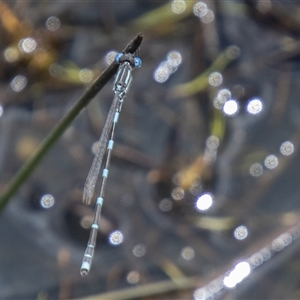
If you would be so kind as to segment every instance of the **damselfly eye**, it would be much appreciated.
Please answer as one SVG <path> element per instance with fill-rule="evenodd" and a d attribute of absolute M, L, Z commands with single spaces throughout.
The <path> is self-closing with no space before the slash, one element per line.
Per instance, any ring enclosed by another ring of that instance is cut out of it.
<path fill-rule="evenodd" d="M 142 63 L 141 59 L 137 57 L 135 57 L 134 60 L 134 65 L 136 68 L 141 67 Z"/>
<path fill-rule="evenodd" d="M 124 53 L 117 53 L 115 57 L 115 60 L 118 64 L 121 57 L 123 54 Z"/>

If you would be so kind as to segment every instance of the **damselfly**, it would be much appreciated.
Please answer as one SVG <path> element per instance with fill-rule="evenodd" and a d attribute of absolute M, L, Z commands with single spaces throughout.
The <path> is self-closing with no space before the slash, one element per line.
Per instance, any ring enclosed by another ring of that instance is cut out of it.
<path fill-rule="evenodd" d="M 86 277 L 91 267 L 97 237 L 99 218 L 100 220 L 101 211 L 104 199 L 104 194 L 106 182 L 108 175 L 111 155 L 114 143 L 114 136 L 116 124 L 118 120 L 122 105 L 130 86 L 132 79 L 132 70 L 137 67 L 141 67 L 141 59 L 130 53 L 118 53 L 115 57 L 116 62 L 119 63 L 119 67 L 114 84 L 113 90 L 114 96 L 102 133 L 99 140 L 97 151 L 84 186 L 83 197 L 83 202 L 86 204 L 90 204 L 92 199 L 104 155 L 107 150 L 106 162 L 102 172 L 102 180 L 99 195 L 97 199 L 95 210 L 88 243 L 84 255 L 81 267 L 81 275 Z"/>

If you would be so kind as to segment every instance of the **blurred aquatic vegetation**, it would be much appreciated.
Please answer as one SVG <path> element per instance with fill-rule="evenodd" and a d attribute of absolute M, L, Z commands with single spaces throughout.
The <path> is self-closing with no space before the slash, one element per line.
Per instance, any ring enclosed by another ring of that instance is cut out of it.
<path fill-rule="evenodd" d="M 93 270 L 87 279 L 80 278 L 79 271 L 93 210 L 81 204 L 82 188 L 93 154 L 92 146 L 99 136 L 112 97 L 110 86 L 104 88 L 99 101 L 95 99 L 69 127 L 3 211 L 0 220 L 1 248 L 1 298 L 66 299 L 84 297 L 88 299 L 156 299 L 271 299 L 298 299 L 300 286 L 296 279 L 299 272 L 298 246 L 300 233 L 298 173 L 299 167 L 299 78 L 298 3 L 290 1 L 192 1 L 174 0 L 170 1 L 79 2 L 26 2 L 22 1 L 0 2 L 1 40 L 0 150 L 1 192 L 7 188 L 12 177 L 44 138 L 97 76 L 107 67 L 110 55 L 139 31 L 144 31 L 145 40 L 139 52 L 144 66 L 134 75 L 131 93 L 126 101 L 118 129 L 107 193 Z"/>
<path fill-rule="evenodd" d="M 231 46 L 219 55 L 214 61 L 210 67 L 194 79 L 188 83 L 180 84 L 174 87 L 173 93 L 174 97 L 186 97 L 194 95 L 200 92 L 209 86 L 209 84 L 216 86 L 220 85 L 223 81 L 221 80 L 214 82 L 208 77 L 215 71 L 223 72 L 228 65 L 231 61 L 237 58 L 237 55 L 233 52 L 239 52 L 238 48 L 234 46 Z"/>
<path fill-rule="evenodd" d="M 177 30 L 178 23 L 192 14 L 193 8 L 197 0 L 187 1 L 177 0 L 173 0 L 149 12 L 147 12 L 133 21 L 130 25 L 131 29 L 138 28 L 147 34 L 151 36 L 159 36 L 168 34 Z"/>

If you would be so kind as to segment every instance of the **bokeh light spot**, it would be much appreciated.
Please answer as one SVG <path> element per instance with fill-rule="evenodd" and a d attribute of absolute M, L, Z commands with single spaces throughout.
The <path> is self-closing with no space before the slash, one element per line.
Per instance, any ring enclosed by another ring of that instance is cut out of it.
<path fill-rule="evenodd" d="M 172 198 L 177 201 L 180 200 L 182 200 L 185 194 L 184 189 L 181 187 L 177 187 L 173 189 L 171 193 Z"/>
<path fill-rule="evenodd" d="M 252 176 L 257 177 L 261 176 L 263 173 L 263 166 L 259 163 L 255 163 L 251 165 L 249 171 Z"/>
<path fill-rule="evenodd" d="M 126 278 L 127 282 L 130 284 L 134 284 L 138 283 L 140 279 L 140 275 L 139 272 L 135 271 L 130 271 L 132 272 L 129 272 Z"/>
<path fill-rule="evenodd" d="M 214 19 L 215 18 L 214 13 L 212 10 L 208 9 L 207 9 L 206 13 L 202 16 L 201 15 L 200 19 L 203 23 L 207 24 L 211 23 Z"/>
<path fill-rule="evenodd" d="M 237 59 L 240 55 L 241 54 L 241 50 L 238 46 L 234 45 L 230 45 L 232 46 L 227 47 L 226 51 L 226 55 L 229 59 L 233 60 Z"/>
<path fill-rule="evenodd" d="M 20 159 L 23 161 L 27 159 L 36 149 L 38 146 L 39 142 L 37 138 L 33 136 L 27 135 L 23 135 L 17 142 L 15 146 L 15 153 L 19 159 Z"/>
<path fill-rule="evenodd" d="M 280 151 L 283 155 L 287 156 L 292 154 L 294 151 L 294 146 L 292 142 L 288 141 L 287 141 L 283 143 L 282 143 L 280 147 Z"/>
<path fill-rule="evenodd" d="M 208 193 L 203 193 L 205 194 L 200 195 L 196 201 L 196 208 L 201 211 L 204 211 L 208 209 L 212 206 L 213 202 L 213 197 L 212 195 Z"/>
<path fill-rule="evenodd" d="M 28 38 L 21 39 L 19 43 L 19 48 L 22 52 L 29 53 L 33 52 L 36 48 L 37 44 L 35 40 L 36 39 L 34 39 L 30 37 L 26 37 Z"/>
<path fill-rule="evenodd" d="M 21 75 L 18 75 L 14 77 L 10 84 L 11 88 L 16 92 L 20 92 L 21 91 L 25 88 L 27 84 L 27 80 L 25 76 Z"/>
<path fill-rule="evenodd" d="M 202 183 L 200 179 L 195 179 L 195 181 L 194 179 L 190 185 L 189 190 L 191 194 L 195 195 L 195 196 L 200 194 L 202 192 L 203 188 Z"/>
<path fill-rule="evenodd" d="M 90 216 L 85 216 L 81 218 L 80 223 L 81 227 L 85 229 L 90 229 L 90 227 L 93 221 L 93 218 Z"/>
<path fill-rule="evenodd" d="M 121 231 L 117 230 L 112 232 L 111 232 L 108 239 L 110 244 L 115 246 L 119 245 L 123 242 L 124 238 L 123 233 Z"/>
<path fill-rule="evenodd" d="M 292 237 L 290 233 L 285 233 L 283 234 L 277 238 L 272 242 L 272 249 L 277 252 L 280 251 L 287 246 L 292 243 Z"/>
<path fill-rule="evenodd" d="M 93 78 L 93 74 L 92 70 L 86 68 L 81 70 L 80 70 L 79 74 L 79 78 L 82 82 L 86 83 L 90 82 Z"/>
<path fill-rule="evenodd" d="M 209 84 L 216 87 L 217 86 L 218 86 L 222 83 L 223 79 L 222 74 L 219 72 L 214 72 L 209 75 L 208 80 Z"/>
<path fill-rule="evenodd" d="M 53 206 L 55 201 L 54 197 L 50 194 L 45 194 L 47 195 L 43 195 L 40 200 L 40 203 L 42 207 L 47 209 Z"/>
<path fill-rule="evenodd" d="M 184 175 L 183 174 L 182 172 L 178 172 L 174 174 L 172 178 L 172 182 L 176 185 L 181 185 L 181 183 L 183 180 Z"/>
<path fill-rule="evenodd" d="M 181 255 L 183 259 L 188 260 L 192 260 L 194 257 L 195 256 L 195 252 L 193 248 L 188 246 L 186 247 L 184 247 L 181 252 Z"/>
<path fill-rule="evenodd" d="M 193 294 L 193 296 L 194 300 L 205 300 L 207 299 L 206 294 L 207 294 L 205 290 L 206 289 L 200 288 L 196 290 L 195 290 Z"/>
<path fill-rule="evenodd" d="M 258 10 L 262 13 L 266 13 L 270 11 L 272 7 L 272 4 L 270 0 L 258 0 L 256 6 Z"/>
<path fill-rule="evenodd" d="M 146 251 L 146 249 L 144 245 L 143 244 L 140 244 L 136 245 L 133 249 L 133 254 L 137 257 L 141 257 L 145 255 Z"/>
<path fill-rule="evenodd" d="M 173 50 L 174 51 L 170 51 L 167 56 L 167 62 L 174 67 L 176 67 L 180 65 L 182 61 L 182 57 L 180 53 L 180 52 Z"/>
<path fill-rule="evenodd" d="M 222 109 L 226 101 L 230 99 L 231 97 L 231 92 L 227 89 L 220 89 L 218 93 L 214 100 L 214 106 L 218 109 Z"/>
<path fill-rule="evenodd" d="M 46 21 L 46 23 L 45 24 L 47 29 L 51 31 L 55 31 L 60 28 L 61 23 L 59 18 L 55 16 L 50 16 Z"/>
<path fill-rule="evenodd" d="M 254 253 L 256 254 L 252 255 L 249 261 L 252 267 L 256 267 L 260 265 L 264 262 L 264 259 L 261 253 L 257 252 L 259 253 Z"/>
<path fill-rule="evenodd" d="M 235 228 L 234 233 L 233 233 L 235 238 L 239 240 L 243 240 L 247 238 L 248 234 L 248 230 L 246 226 L 242 225 Z"/>
<path fill-rule="evenodd" d="M 173 204 L 172 200 L 168 198 L 166 198 L 162 199 L 159 203 L 159 209 L 164 212 L 168 212 L 169 211 L 173 208 Z"/>
<path fill-rule="evenodd" d="M 193 11 L 194 15 L 201 18 L 202 17 L 206 14 L 208 10 L 207 5 L 203 2 L 200 1 L 196 3 L 195 4 L 193 7 Z"/>
<path fill-rule="evenodd" d="M 115 59 L 115 57 L 117 53 L 116 51 L 109 51 L 105 56 L 105 61 L 107 65 L 111 64 Z"/>
<path fill-rule="evenodd" d="M 54 77 L 58 77 L 62 75 L 63 73 L 63 67 L 60 65 L 56 63 L 54 63 L 50 65 L 49 70 L 50 75 Z"/>
<path fill-rule="evenodd" d="M 231 100 L 226 101 L 223 107 L 223 112 L 228 116 L 232 116 L 236 114 L 238 112 L 239 108 L 238 102 L 235 100 L 231 99 Z"/>
<path fill-rule="evenodd" d="M 186 4 L 184 0 L 173 0 L 172 4 L 171 8 L 172 6 L 172 11 L 177 14 L 180 14 L 184 12 L 186 8 Z"/>
<path fill-rule="evenodd" d="M 210 149 L 217 149 L 219 145 L 219 138 L 217 136 L 211 135 L 213 136 L 208 137 L 206 141 L 206 146 Z"/>
<path fill-rule="evenodd" d="M 19 50 L 18 52 L 17 48 L 13 47 L 9 47 L 4 50 L 4 57 L 7 62 L 11 63 L 16 62 L 19 58 Z"/>
<path fill-rule="evenodd" d="M 265 261 L 269 260 L 271 258 L 272 254 L 269 248 L 268 247 L 264 247 L 266 248 L 263 248 L 260 252 L 264 260 Z"/>
<path fill-rule="evenodd" d="M 247 105 L 247 109 L 248 113 L 253 114 L 257 114 L 261 112 L 263 107 L 263 104 L 261 100 L 259 99 L 252 99 L 252 101 L 251 99 Z"/>
<path fill-rule="evenodd" d="M 166 64 L 162 64 L 155 70 L 154 74 L 154 78 L 157 82 L 162 83 L 166 81 L 169 77 L 170 74 L 168 68 Z"/>
<path fill-rule="evenodd" d="M 265 159 L 264 163 L 266 167 L 266 168 L 271 169 L 273 169 L 277 167 L 278 165 L 278 159 L 275 155 L 271 154 L 272 155 L 268 155 Z"/>
<path fill-rule="evenodd" d="M 229 275 L 224 278 L 223 281 L 224 285 L 229 288 L 233 288 L 239 283 L 246 277 L 250 274 L 251 270 L 251 268 L 248 262 L 240 262 L 235 266 L 234 270 L 231 271 Z"/>
<path fill-rule="evenodd" d="M 167 59 L 161 62 L 154 72 L 154 80 L 160 83 L 167 81 L 171 74 L 173 74 L 178 68 L 178 67 L 182 62 L 182 58 L 181 53 L 175 50 L 173 50 L 168 53 L 167 58 Z"/>

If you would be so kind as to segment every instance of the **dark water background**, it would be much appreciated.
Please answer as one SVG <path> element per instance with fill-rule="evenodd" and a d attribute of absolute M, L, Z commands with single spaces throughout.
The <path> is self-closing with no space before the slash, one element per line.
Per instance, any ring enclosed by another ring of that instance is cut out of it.
<path fill-rule="evenodd" d="M 98 139 L 112 99 L 112 79 L 76 119 L 0 214 L 0 299 L 72 299 L 96 295 L 94 299 L 298 299 L 300 266 L 298 253 L 300 232 L 299 137 L 300 120 L 299 5 L 296 1 L 260 1 L 52 1 L 0 1 L 0 193 L 4 192 L 10 181 L 31 153 L 82 94 L 96 76 L 108 66 L 105 58 L 110 51 L 120 51 L 141 30 L 145 37 L 138 54 L 143 62 L 142 68 L 133 71 L 133 84 L 124 104 L 116 132 L 116 139 L 93 266 L 88 277 L 82 278 L 79 272 L 94 209 L 81 203 L 82 189 L 93 157 L 92 146 Z M 54 205 L 47 210 L 40 205 L 40 198 L 49 193 L 56 199 Z M 112 245 L 108 240 L 115 230 L 121 231 L 124 239 L 120 245 Z M 225 108 L 225 100 L 237 106 L 237 112 L 232 115 Z M 194 86 L 182 85 L 198 78 Z M 207 199 L 213 204 L 203 211 Z M 257 100 L 257 107 L 249 105 L 253 99 Z"/>

